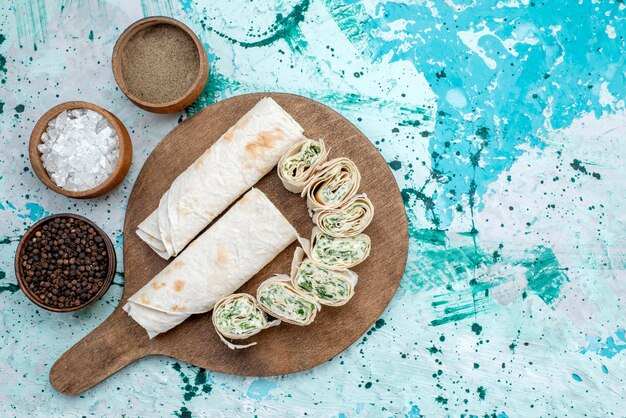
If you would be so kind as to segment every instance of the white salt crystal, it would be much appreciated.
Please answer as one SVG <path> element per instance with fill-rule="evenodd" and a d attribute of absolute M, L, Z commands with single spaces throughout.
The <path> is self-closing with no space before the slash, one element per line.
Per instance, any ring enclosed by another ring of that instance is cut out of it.
<path fill-rule="evenodd" d="M 71 116 L 71 117 L 76 118 L 80 118 L 85 113 L 81 110 L 83 109 L 74 109 L 69 112 Z"/>
<path fill-rule="evenodd" d="M 66 125 L 67 122 L 69 118 L 68 113 L 67 111 L 64 111 L 60 113 L 58 117 L 53 120 L 53 127 L 59 129 L 57 128 L 61 128 Z"/>
<path fill-rule="evenodd" d="M 110 130 L 112 128 L 110 124 L 106 118 L 101 118 L 96 124 L 96 131 L 95 129 L 96 134 L 100 134 L 105 128 L 109 128 Z"/>
<path fill-rule="evenodd" d="M 119 159 L 119 139 L 116 132 L 107 120 L 100 113 L 87 109 L 74 109 L 70 111 L 64 111 L 48 123 L 48 129 L 41 137 L 43 144 L 38 145 L 44 167 L 55 184 L 65 189 L 73 191 L 82 191 L 95 187 L 105 181 L 113 171 Z"/>

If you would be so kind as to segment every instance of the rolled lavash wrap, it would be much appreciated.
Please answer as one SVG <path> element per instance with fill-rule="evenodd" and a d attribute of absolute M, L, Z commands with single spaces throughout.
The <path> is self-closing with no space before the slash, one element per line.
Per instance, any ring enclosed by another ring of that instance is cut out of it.
<path fill-rule="evenodd" d="M 296 193 L 301 193 L 318 166 L 326 161 L 328 153 L 323 140 L 316 141 L 311 139 L 305 139 L 296 144 L 285 153 L 278 162 L 277 171 L 279 177 L 285 188 L 291 192 Z"/>
<path fill-rule="evenodd" d="M 262 99 L 208 149 L 189 167 L 175 179 L 169 189 L 162 197 L 157 208 L 138 226 L 137 234 L 162 257 L 166 259 L 177 255 L 209 224 L 232 203 L 270 171 L 284 154 L 295 144 L 304 139 L 302 127 L 283 109 L 273 100 L 267 97 Z"/>
<path fill-rule="evenodd" d="M 374 208 L 371 201 L 366 194 L 360 194 L 355 196 L 339 208 L 333 209 L 325 209 L 314 213 L 313 218 L 313 222 L 326 234 L 335 237 L 346 237 L 358 235 L 371 223 L 374 215 Z"/>
<path fill-rule="evenodd" d="M 299 241 L 307 255 L 316 263 L 333 270 L 341 270 L 353 267 L 364 261 L 369 255 L 371 247 L 371 241 L 368 235 L 361 233 L 357 235 L 348 237 L 335 237 L 325 234 L 317 226 L 313 228 L 312 235 L 310 240 L 299 237 Z"/>
<path fill-rule="evenodd" d="M 268 321 L 267 315 L 259 306 L 254 296 L 244 293 L 237 293 L 224 298 L 217 302 L 213 308 L 212 321 L 216 331 L 221 340 L 231 349 L 241 349 L 250 347 L 257 344 L 254 342 L 243 345 L 232 343 L 226 339 L 239 340 L 246 339 L 258 333 L 267 328 L 281 324 L 280 320 Z"/>
<path fill-rule="evenodd" d="M 318 171 L 309 181 L 303 190 L 301 196 L 306 196 L 307 200 L 307 206 L 310 212 L 341 207 L 357 193 L 360 184 L 361 176 L 359 171 L 354 162 L 347 158 L 340 157 L 326 162 L 318 167 Z"/>
<path fill-rule="evenodd" d="M 287 275 L 283 274 L 273 276 L 264 281 L 258 288 L 256 294 L 257 300 L 261 308 L 270 315 L 284 322 L 296 325 L 303 326 L 309 325 L 313 322 L 318 311 L 322 308 L 316 300 L 299 292 L 291 283 L 291 278 Z"/>
<path fill-rule="evenodd" d="M 340 306 L 345 304 L 353 297 L 358 279 L 358 275 L 354 272 L 350 270 L 331 270 L 317 263 L 305 256 L 305 252 L 299 247 L 295 251 L 292 267 L 292 275 L 291 273 L 292 284 L 298 291 L 307 295 L 317 300 L 321 305 L 334 306 Z"/>
<path fill-rule="evenodd" d="M 259 271 L 297 238 L 297 232 L 289 222 L 260 190 L 253 188 L 228 210 L 225 214 L 140 290 L 129 298 L 123 309 L 147 331 L 150 338 L 167 331 L 181 323 L 191 315 L 210 311 L 218 300 L 231 294 Z"/>

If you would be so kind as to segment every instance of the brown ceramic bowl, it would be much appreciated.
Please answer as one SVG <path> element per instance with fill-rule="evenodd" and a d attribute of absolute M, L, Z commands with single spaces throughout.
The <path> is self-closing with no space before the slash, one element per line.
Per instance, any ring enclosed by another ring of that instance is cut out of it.
<path fill-rule="evenodd" d="M 132 158 L 132 145 L 129 133 L 121 121 L 114 115 L 105 109 L 92 103 L 79 101 L 71 101 L 57 105 L 46 112 L 35 125 L 31 134 L 29 146 L 29 156 L 31 165 L 38 178 L 50 189 L 60 194 L 73 198 L 91 198 L 100 196 L 109 192 L 119 185 L 128 172 Z M 38 145 L 42 143 L 41 138 L 43 134 L 47 129 L 48 123 L 62 112 L 66 110 L 78 109 L 85 108 L 98 112 L 104 116 L 115 130 L 118 136 L 120 144 L 120 150 L 118 163 L 107 180 L 93 188 L 82 191 L 70 191 L 57 186 L 51 179 L 43 165 L 41 158 L 41 153 L 38 149 Z"/>
<path fill-rule="evenodd" d="M 122 34 L 117 41 L 113 50 L 112 59 L 112 68 L 115 79 L 122 92 L 135 104 L 139 107 L 145 110 L 156 113 L 173 113 L 182 110 L 191 104 L 200 96 L 207 82 L 209 71 L 207 54 L 200 40 L 190 28 L 178 20 L 162 16 L 155 16 L 142 19 L 129 26 Z M 196 78 L 189 89 L 179 97 L 169 102 L 159 103 L 146 102 L 130 92 L 124 80 L 122 69 L 122 53 L 132 37 L 149 27 L 162 24 L 171 25 L 183 30 L 194 42 L 198 52 L 199 62 L 199 70 Z"/>
<path fill-rule="evenodd" d="M 75 311 L 84 307 L 103 296 L 110 286 L 115 275 L 116 267 L 116 253 L 110 238 L 94 223 L 88 219 L 79 215 L 73 214 L 66 213 L 49 216 L 40 220 L 31 226 L 21 239 L 17 248 L 15 259 L 15 272 L 19 286 L 24 293 L 33 303 L 42 308 L 54 312 L 68 312 Z M 91 227 L 102 237 L 105 244 L 108 257 L 108 270 L 107 275 L 100 290 L 90 299 L 77 306 L 72 307 L 60 308 L 49 306 L 39 299 L 30 289 L 25 280 L 25 274 L 22 267 L 21 257 L 25 247 L 25 243 L 32 239 L 38 227 L 56 218 L 72 218 L 80 220 L 86 223 Z"/>

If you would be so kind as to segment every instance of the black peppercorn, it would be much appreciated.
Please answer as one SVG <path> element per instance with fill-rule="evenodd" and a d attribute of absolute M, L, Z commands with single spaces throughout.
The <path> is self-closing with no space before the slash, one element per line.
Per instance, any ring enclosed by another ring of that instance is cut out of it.
<path fill-rule="evenodd" d="M 84 221 L 72 218 L 55 218 L 38 227 L 33 236 L 25 245 L 20 258 L 25 280 L 28 287 L 40 301 L 51 307 L 60 308 L 76 307 L 92 299 L 99 292 L 103 285 L 103 278 L 107 276 L 109 259 L 102 236 Z"/>

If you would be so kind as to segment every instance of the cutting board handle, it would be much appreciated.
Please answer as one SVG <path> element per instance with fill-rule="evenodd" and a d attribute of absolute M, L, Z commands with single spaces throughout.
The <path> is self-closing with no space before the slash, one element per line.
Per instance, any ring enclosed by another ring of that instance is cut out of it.
<path fill-rule="evenodd" d="M 144 330 L 139 326 L 121 309 L 117 309 L 102 324 L 68 350 L 55 362 L 50 371 L 50 382 L 55 389 L 63 393 L 75 395 L 81 393 L 97 384 L 134 361 L 149 354 L 150 341 Z"/>

